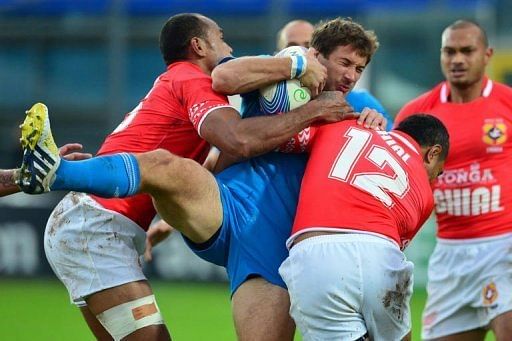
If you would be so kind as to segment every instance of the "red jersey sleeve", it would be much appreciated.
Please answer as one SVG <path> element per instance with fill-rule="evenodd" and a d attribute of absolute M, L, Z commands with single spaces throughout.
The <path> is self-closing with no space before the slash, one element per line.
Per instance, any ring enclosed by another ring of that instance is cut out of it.
<path fill-rule="evenodd" d="M 183 104 L 194 127 L 200 135 L 201 124 L 209 113 L 216 109 L 226 107 L 235 108 L 230 105 L 226 96 L 212 90 L 212 81 L 210 77 L 205 75 L 202 77 L 184 81 L 180 83 L 181 87 L 179 90 L 182 95 Z"/>

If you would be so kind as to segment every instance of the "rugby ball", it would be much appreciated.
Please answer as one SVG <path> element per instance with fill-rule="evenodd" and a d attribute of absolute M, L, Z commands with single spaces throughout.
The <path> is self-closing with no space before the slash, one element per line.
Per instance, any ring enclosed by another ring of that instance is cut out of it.
<path fill-rule="evenodd" d="M 287 112 L 296 108 L 310 101 L 311 97 L 310 89 L 303 87 L 298 79 L 291 79 L 289 80 L 284 80 L 265 87 L 259 90 L 260 94 L 259 99 L 260 106 L 262 111 L 267 114 L 275 114 L 281 112 Z M 304 55 L 306 50 L 302 47 L 296 46 L 289 47 L 276 54 L 276 57 L 288 56 L 300 54 Z"/>

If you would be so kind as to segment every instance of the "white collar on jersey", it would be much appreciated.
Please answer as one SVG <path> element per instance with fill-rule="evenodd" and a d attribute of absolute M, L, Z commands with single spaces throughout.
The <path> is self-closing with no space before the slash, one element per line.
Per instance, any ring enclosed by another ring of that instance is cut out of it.
<path fill-rule="evenodd" d="M 440 96 L 441 103 L 448 103 L 449 91 L 450 90 L 447 82 L 443 82 L 441 89 Z M 481 95 L 484 97 L 488 97 L 489 96 L 491 92 L 493 87 L 493 83 L 491 79 L 485 78 L 484 83 L 485 84 L 482 91 Z"/>
<path fill-rule="evenodd" d="M 398 133 L 394 131 L 390 131 L 389 134 L 398 139 L 404 144 L 417 154 L 420 155 L 420 153 L 416 146 L 415 146 L 409 141 Z"/>

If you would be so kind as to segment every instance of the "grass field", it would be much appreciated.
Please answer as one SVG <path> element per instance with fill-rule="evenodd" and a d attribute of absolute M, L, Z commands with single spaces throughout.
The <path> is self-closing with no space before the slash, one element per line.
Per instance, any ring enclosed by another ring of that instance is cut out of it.
<path fill-rule="evenodd" d="M 63 286 L 55 280 L 12 280 L 0 279 L 0 291 L 2 295 L 0 306 L 0 340 L 68 340 L 79 341 L 93 339 L 90 333 L 81 318 L 79 311 L 69 303 L 67 293 Z M 175 341 L 188 340 L 196 341 L 209 340 L 236 340 L 232 325 L 229 296 L 226 285 L 218 284 L 176 283 L 152 282 L 161 309 Z M 413 322 L 413 340 L 421 340 L 419 331 L 421 314 L 426 296 L 424 291 L 417 290 L 412 300 Z M 493 336 L 488 336 L 487 341 L 494 340 Z M 300 336 L 295 339 L 300 340 Z"/>

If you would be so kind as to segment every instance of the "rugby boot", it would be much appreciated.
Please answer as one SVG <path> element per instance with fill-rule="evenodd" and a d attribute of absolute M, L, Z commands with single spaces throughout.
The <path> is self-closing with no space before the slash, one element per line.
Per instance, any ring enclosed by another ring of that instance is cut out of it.
<path fill-rule="evenodd" d="M 38 194 L 50 191 L 50 187 L 55 178 L 55 173 L 59 166 L 60 162 L 59 150 L 53 139 L 49 120 L 48 109 L 43 103 L 36 103 L 30 110 L 26 111 L 26 117 L 21 127 L 21 137 L 20 141 L 23 149 L 23 161 L 16 182 L 23 192 L 31 194 Z"/>

